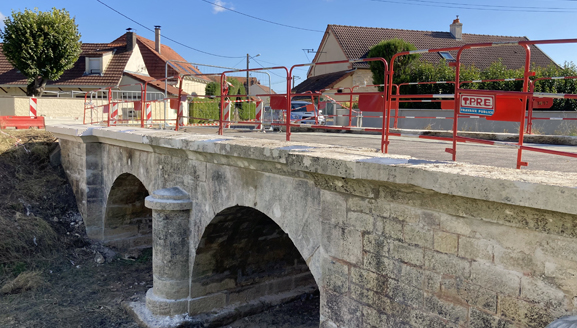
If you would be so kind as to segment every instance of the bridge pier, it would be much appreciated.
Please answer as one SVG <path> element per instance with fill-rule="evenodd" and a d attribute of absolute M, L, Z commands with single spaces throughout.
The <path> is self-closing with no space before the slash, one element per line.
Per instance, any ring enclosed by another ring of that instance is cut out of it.
<path fill-rule="evenodd" d="M 189 223 L 192 204 L 188 193 L 179 187 L 175 187 L 154 191 L 151 196 L 146 197 L 145 202 L 146 207 L 152 209 L 153 231 L 153 287 L 147 292 L 146 299 L 147 308 L 155 315 L 173 315 L 187 313 L 190 289 L 189 254 Z"/>

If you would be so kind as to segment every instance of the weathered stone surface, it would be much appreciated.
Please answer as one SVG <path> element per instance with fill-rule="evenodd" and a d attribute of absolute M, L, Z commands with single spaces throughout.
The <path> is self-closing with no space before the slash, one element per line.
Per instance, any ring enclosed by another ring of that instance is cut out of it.
<path fill-rule="evenodd" d="M 477 260 L 483 260 L 491 262 L 493 259 L 493 251 L 494 245 L 489 241 L 481 239 L 471 238 L 460 236 L 459 239 L 459 246 L 458 255 L 461 257 Z"/>
<path fill-rule="evenodd" d="M 361 231 L 335 226 L 327 223 L 322 223 L 322 246 L 324 251 L 330 256 L 336 257 L 348 262 L 358 264 L 362 264 L 362 256 L 363 244 Z"/>
<path fill-rule="evenodd" d="M 446 278 L 441 280 L 441 287 L 443 298 L 450 299 L 457 303 L 466 304 L 484 309 L 486 311 L 495 314 L 497 310 L 497 293 L 469 282 L 460 278 Z"/>
<path fill-rule="evenodd" d="M 452 255 L 426 250 L 425 253 L 425 267 L 430 270 L 437 273 L 450 275 L 453 276 L 467 278 L 470 276 L 471 270 L 469 262 L 466 260 Z"/>
<path fill-rule="evenodd" d="M 459 242 L 457 235 L 440 231 L 434 231 L 434 249 L 444 253 L 457 254 Z"/>
<path fill-rule="evenodd" d="M 471 282 L 493 291 L 516 297 L 519 296 L 520 290 L 520 286 L 521 274 L 517 272 L 505 270 L 497 267 L 495 265 L 478 262 L 472 262 L 471 271 Z"/>
<path fill-rule="evenodd" d="M 435 296 L 430 294 L 426 294 L 424 301 L 424 307 L 426 311 L 436 314 L 441 317 L 455 324 L 460 325 L 466 323 L 468 314 L 468 308 L 466 307 L 451 303 L 438 298 Z"/>

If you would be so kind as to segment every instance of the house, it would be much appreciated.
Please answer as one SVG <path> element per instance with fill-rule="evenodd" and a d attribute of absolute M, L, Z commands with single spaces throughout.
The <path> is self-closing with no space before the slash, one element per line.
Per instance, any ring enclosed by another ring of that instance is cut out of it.
<path fill-rule="evenodd" d="M 183 91 L 187 94 L 204 94 L 205 87 L 210 81 L 194 66 L 169 47 L 160 43 L 160 26 L 155 28 L 155 42 L 143 37 L 130 30 L 120 37 L 110 43 L 83 43 L 81 54 L 74 67 L 64 72 L 58 81 L 48 81 L 45 91 L 39 101 L 39 114 L 46 116 L 61 117 L 78 117 L 83 114 L 83 100 L 86 92 L 102 88 L 117 87 L 124 91 L 131 92 L 139 96 L 140 87 L 127 85 L 138 83 L 144 84 L 149 82 L 149 92 L 158 94 L 162 97 L 165 92 L 165 81 L 153 81 L 168 76 L 180 75 L 183 79 Z M 13 98 L 25 97 L 27 82 L 26 78 L 11 65 L 1 51 L 2 44 L 0 44 L 0 103 L 5 104 L 16 101 L 12 99 L 3 99 L 8 97 Z M 15 105 L 3 105 L 0 109 L 0 115 L 27 115 L 27 113 L 19 113 Z M 176 81 L 167 82 L 166 92 L 170 97 L 178 96 L 179 90 Z M 57 104 L 53 100 L 52 105 L 45 99 L 53 97 L 66 98 L 81 98 L 82 102 L 76 101 L 62 101 Z"/>
<path fill-rule="evenodd" d="M 316 63 L 366 58 L 371 47 L 384 40 L 399 38 L 415 45 L 417 49 L 428 49 L 458 47 L 466 44 L 475 43 L 516 41 L 529 40 L 525 37 L 520 37 L 485 35 L 462 33 L 463 24 L 457 18 L 451 23 L 449 31 L 425 31 L 334 25 L 328 25 L 313 62 Z M 317 91 L 328 88 L 345 88 L 358 85 L 373 84 L 372 75 L 368 63 L 347 63 L 342 64 L 322 65 L 314 65 L 308 70 L 307 79 L 294 88 L 292 92 L 299 93 L 310 91 Z M 500 59 L 509 68 L 515 69 L 525 66 L 525 51 L 512 51 L 511 47 L 494 47 L 463 52 L 461 61 L 465 66 L 474 65 L 482 69 L 488 67 L 494 62 Z M 546 66 L 555 62 L 536 46 L 531 46 L 531 62 L 539 66 Z M 449 59 L 456 57 L 457 51 L 441 53 L 427 53 L 421 55 L 421 59 L 433 63 L 437 63 L 443 58 Z M 360 88 L 361 91 L 373 91 L 375 88 Z"/>
<path fill-rule="evenodd" d="M 112 87 L 135 83 L 143 83 L 155 79 L 163 79 L 166 72 L 168 77 L 178 74 L 184 76 L 183 89 L 187 94 L 203 93 L 205 85 L 209 82 L 196 67 L 190 64 L 171 48 L 160 43 L 160 27 L 156 26 L 156 42 L 138 35 L 130 30 L 120 37 L 110 43 L 82 43 L 82 52 L 74 67 L 64 73 L 59 80 L 48 82 L 44 96 L 53 96 L 67 94 L 68 97 L 84 97 L 84 92 L 102 88 Z M 15 96 L 24 95 L 27 84 L 26 78 L 11 65 L 0 50 L 0 96 L 5 95 Z M 156 90 L 164 92 L 164 83 L 157 83 Z M 173 93 L 175 89 L 169 89 L 168 93 Z"/>
<path fill-rule="evenodd" d="M 270 97 L 265 96 L 263 95 L 270 94 L 277 94 L 268 86 L 263 85 L 260 80 L 255 77 L 249 77 L 250 84 L 250 88 L 248 94 L 254 97 L 260 95 L 259 97 L 263 100 L 265 106 L 270 106 Z M 245 88 L 247 91 L 247 81 L 246 77 L 232 76 L 227 77 L 232 78 L 240 82 Z M 268 82 L 270 83 L 270 79 Z"/>

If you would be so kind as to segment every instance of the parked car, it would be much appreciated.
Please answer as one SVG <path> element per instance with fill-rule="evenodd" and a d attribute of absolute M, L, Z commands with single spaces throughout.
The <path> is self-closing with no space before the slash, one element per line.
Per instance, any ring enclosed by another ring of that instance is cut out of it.
<path fill-rule="evenodd" d="M 291 121 L 296 123 L 311 124 L 317 124 L 322 125 L 326 124 L 326 120 L 321 111 L 317 109 L 317 106 L 309 102 L 301 101 L 291 101 Z M 310 109 L 315 108 L 312 110 Z"/>

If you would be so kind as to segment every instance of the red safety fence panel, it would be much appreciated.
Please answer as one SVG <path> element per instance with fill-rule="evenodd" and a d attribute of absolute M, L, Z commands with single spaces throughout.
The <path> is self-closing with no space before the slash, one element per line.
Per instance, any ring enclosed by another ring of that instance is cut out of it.
<path fill-rule="evenodd" d="M 455 104 L 454 100 L 443 100 L 439 103 L 441 103 L 441 109 L 444 110 L 454 110 L 454 104 Z"/>
<path fill-rule="evenodd" d="M 548 109 L 552 107 L 553 105 L 553 99 L 551 98 L 541 98 L 535 97 L 537 98 L 533 98 L 533 108 L 536 109 Z"/>
<path fill-rule="evenodd" d="M 271 109 L 276 110 L 286 110 L 287 108 L 286 104 L 287 100 L 286 101 L 286 96 L 282 95 L 277 95 L 279 96 L 271 96 L 270 99 L 270 105 Z"/>
<path fill-rule="evenodd" d="M 45 120 L 43 116 L 38 117 L 20 116 L 0 116 L 0 129 L 5 129 L 11 127 L 17 129 L 28 129 L 32 127 L 41 128 L 45 128 Z"/>
<path fill-rule="evenodd" d="M 383 110 L 384 106 L 384 99 L 382 96 L 378 95 L 361 95 L 363 94 L 359 95 L 358 106 L 360 111 L 380 112 Z M 397 108 L 399 107 L 394 107 Z"/>
<path fill-rule="evenodd" d="M 312 104 L 308 104 L 310 105 L 306 105 L 306 108 L 307 112 L 314 112 L 315 110 L 315 106 Z"/>
<path fill-rule="evenodd" d="M 520 97 L 510 96 L 496 95 L 495 113 L 491 116 L 486 117 L 487 120 L 500 121 L 519 122 L 521 117 L 524 117 L 525 108 L 523 100 L 524 99 Z"/>

